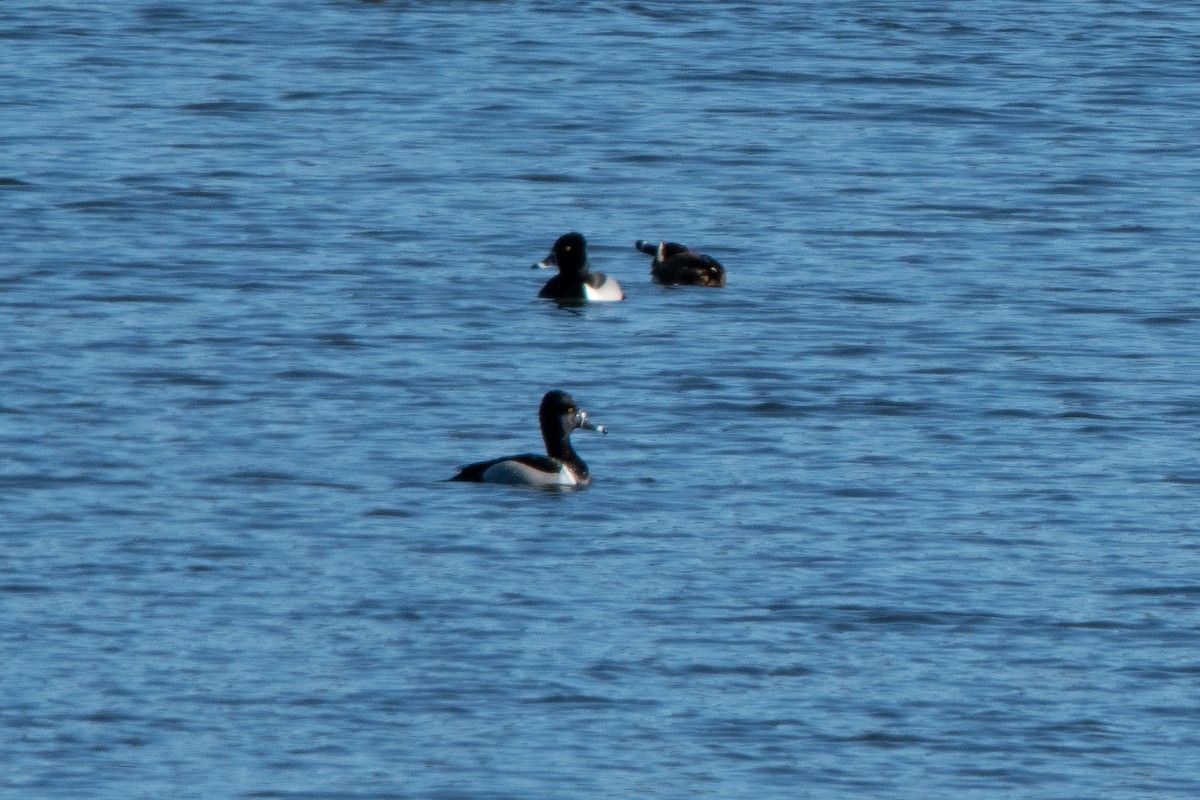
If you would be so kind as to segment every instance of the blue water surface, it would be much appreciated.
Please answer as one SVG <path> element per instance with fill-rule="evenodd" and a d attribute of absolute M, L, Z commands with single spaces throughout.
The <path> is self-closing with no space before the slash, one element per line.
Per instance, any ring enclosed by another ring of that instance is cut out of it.
<path fill-rule="evenodd" d="M 1200 7 L 1148 2 L 558 2 L 3 2 L 0 23 L 0 795 L 9 798 L 956 798 L 1196 798 L 1200 709 L 1200 318 L 1196 224 L 1200 193 Z M 548 492 L 446 482 L 461 463 L 539 448 L 536 404 L 549 388 L 568 389 L 611 434 L 574 437 L 595 479 L 586 491 Z M 563 308 L 535 297 L 547 274 L 528 269 L 567 230 L 588 236 L 592 265 L 622 281 L 625 303 Z M 677 240 L 714 255 L 730 272 L 726 290 L 655 286 L 633 242 Z"/>

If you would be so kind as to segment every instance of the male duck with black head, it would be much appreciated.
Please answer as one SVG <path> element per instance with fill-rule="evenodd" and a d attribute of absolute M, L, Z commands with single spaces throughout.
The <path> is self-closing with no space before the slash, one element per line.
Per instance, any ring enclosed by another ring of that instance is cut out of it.
<path fill-rule="evenodd" d="M 656 244 L 648 241 L 639 240 L 634 243 L 637 250 L 653 256 L 651 271 L 653 281 L 665 285 L 690 285 L 716 287 L 724 287 L 726 283 L 726 275 L 724 267 L 710 256 L 692 251 L 685 246 L 677 243 L 661 241 Z"/>
<path fill-rule="evenodd" d="M 593 422 L 585 411 L 579 408 L 572 397 L 564 391 L 554 390 L 545 394 L 539 407 L 539 421 L 547 455 L 527 454 L 504 457 L 463 466 L 451 480 L 494 483 L 538 487 L 567 487 L 584 486 L 590 484 L 590 476 L 587 466 L 574 450 L 570 441 L 571 432 L 580 428 L 606 434 L 608 429 Z"/>
<path fill-rule="evenodd" d="M 572 232 L 559 237 L 548 256 L 543 260 L 534 264 L 533 268 L 558 268 L 558 275 L 550 279 L 541 290 L 538 296 L 562 301 L 622 301 L 625 296 L 618 282 L 601 272 L 590 272 L 585 239 L 580 233 Z"/>

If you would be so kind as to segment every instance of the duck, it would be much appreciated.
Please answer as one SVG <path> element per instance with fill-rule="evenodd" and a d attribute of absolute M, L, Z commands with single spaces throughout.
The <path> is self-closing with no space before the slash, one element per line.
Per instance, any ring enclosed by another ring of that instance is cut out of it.
<path fill-rule="evenodd" d="M 558 268 L 559 274 L 548 281 L 539 293 L 538 297 L 555 299 L 561 301 L 620 301 L 625 299 L 624 292 L 617 281 L 601 272 L 589 272 L 585 238 L 578 231 L 561 235 L 556 241 L 550 253 L 545 259 L 534 264 L 533 268 Z"/>
<path fill-rule="evenodd" d="M 561 390 L 551 390 L 542 397 L 538 413 L 541 432 L 547 455 L 527 454 L 504 457 L 461 466 L 458 473 L 450 480 L 493 483 L 537 487 L 581 487 L 591 483 L 588 467 L 573 449 L 570 439 L 573 430 L 583 429 L 606 434 L 607 428 L 592 421 L 586 411 L 580 409 L 570 394 Z"/>
<path fill-rule="evenodd" d="M 656 244 L 645 240 L 636 240 L 635 248 L 654 257 L 650 268 L 653 281 L 665 285 L 690 285 L 714 287 L 724 287 L 726 283 L 726 272 L 722 265 L 710 256 L 692 251 L 684 245 L 672 242 L 660 241 Z"/>

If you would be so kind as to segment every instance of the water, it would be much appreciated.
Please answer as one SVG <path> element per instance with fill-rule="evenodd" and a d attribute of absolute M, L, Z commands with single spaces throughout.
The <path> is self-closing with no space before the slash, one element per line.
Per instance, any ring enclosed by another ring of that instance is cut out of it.
<path fill-rule="evenodd" d="M 6 3 L 0 9 L 0 306 L 5 317 L 0 402 L 0 784 L 4 797 L 491 798 L 1197 797 L 1200 605 L 1200 380 L 1195 213 L 1200 197 L 1200 11 L 1148 2 L 795 4 L 527 2 Z M 547 388 L 567 388 L 611 435 L 575 437 L 596 481 L 586 492 L 550 493 L 444 482 L 459 463 L 537 448 L 536 404 Z M 627 302 L 568 310 L 534 299 L 547 274 L 528 270 L 561 232 L 587 234 L 594 266 L 622 280 Z M 730 270 L 726 291 L 653 287 L 633 240 L 660 236 L 703 248 Z"/>

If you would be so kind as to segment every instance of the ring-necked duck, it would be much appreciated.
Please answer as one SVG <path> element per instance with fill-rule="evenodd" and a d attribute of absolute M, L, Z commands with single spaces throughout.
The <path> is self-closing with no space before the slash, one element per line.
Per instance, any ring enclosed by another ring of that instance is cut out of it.
<path fill-rule="evenodd" d="M 578 428 L 606 433 L 606 428 L 591 421 L 585 411 L 579 409 L 572 397 L 564 391 L 556 390 L 545 394 L 539 407 L 539 421 L 547 455 L 527 454 L 505 457 L 463 466 L 451 480 L 484 482 L 533 486 L 582 486 L 590 483 L 590 476 L 586 465 L 573 449 L 570 440 L 571 432 Z"/>
<path fill-rule="evenodd" d="M 562 300 L 617 301 L 624 300 L 624 294 L 618 282 L 601 272 L 589 272 L 585 238 L 580 233 L 572 232 L 559 237 L 548 256 L 543 260 L 534 264 L 533 268 L 558 268 L 559 274 L 548 281 L 539 293 L 538 297 Z"/>
<path fill-rule="evenodd" d="M 690 251 L 686 246 L 677 243 L 660 241 L 657 245 L 643 240 L 637 240 L 635 246 L 638 250 L 654 257 L 651 267 L 652 278 L 655 282 L 666 285 L 675 284 L 720 287 L 724 287 L 726 283 L 725 269 L 714 259 L 707 255 Z"/>

